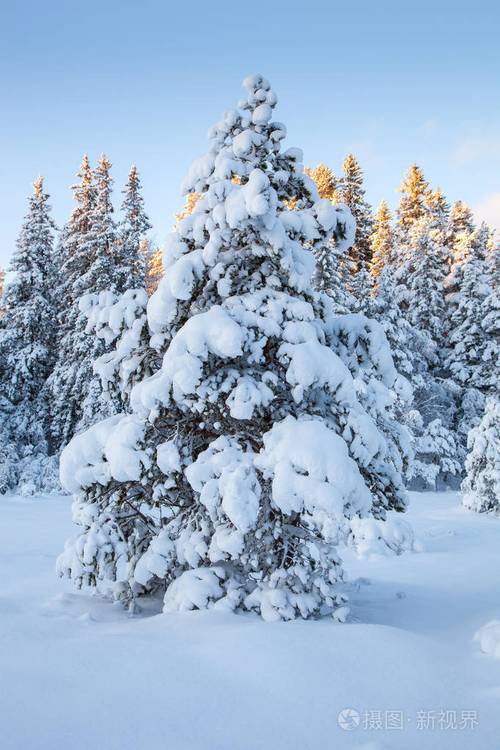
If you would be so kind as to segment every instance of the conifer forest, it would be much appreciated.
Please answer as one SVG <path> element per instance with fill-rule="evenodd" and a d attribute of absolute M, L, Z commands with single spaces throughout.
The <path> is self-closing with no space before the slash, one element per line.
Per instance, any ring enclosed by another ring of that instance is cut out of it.
<path fill-rule="evenodd" d="M 185 174 L 166 236 L 157 229 L 148 202 L 148 178 L 130 143 L 126 178 L 111 164 L 122 137 L 74 154 L 73 185 L 64 189 L 35 172 L 0 279 L 0 746 L 6 750 L 285 750 L 463 750 L 500 748 L 500 201 L 498 222 L 488 222 L 457 188 L 407 149 L 406 167 L 386 192 L 374 189 L 373 164 L 362 145 L 343 154 L 335 144 L 335 128 L 350 105 L 363 112 L 363 103 L 317 87 L 308 91 L 275 63 L 278 52 L 298 53 L 293 19 L 287 19 L 271 56 L 248 42 L 245 54 L 257 69 L 279 70 L 275 81 L 250 71 L 240 87 L 239 63 L 210 85 L 227 104 L 214 122 L 210 90 L 188 106 L 196 121 L 182 118 L 190 80 L 162 130 L 188 129 L 206 151 L 178 154 Z M 318 160 L 300 148 L 301 122 L 330 132 L 329 146 Z M 257 23 L 241 6 L 227 28 Z M 334 97 L 332 116 L 320 116 L 319 101 Z M 208 33 L 222 40 L 222 31 L 204 15 Z M 169 164 L 157 164 L 162 181 L 169 182 Z M 330 30 L 336 14 L 320 2 Z M 119 23 L 131 34 L 128 7 Z M 318 111 L 303 111 L 316 96 Z M 286 114 L 293 125 L 293 140 L 287 134 Z M 188 27 L 177 34 L 189 45 Z M 340 55 L 335 68 L 350 64 Z"/>

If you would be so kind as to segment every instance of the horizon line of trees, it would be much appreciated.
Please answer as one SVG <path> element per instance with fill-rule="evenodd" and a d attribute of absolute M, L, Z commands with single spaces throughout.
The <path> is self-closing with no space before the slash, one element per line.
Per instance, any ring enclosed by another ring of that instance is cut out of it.
<path fill-rule="evenodd" d="M 427 486 L 462 475 L 468 431 L 478 424 L 484 412 L 485 398 L 495 391 L 498 360 L 498 249 L 493 234 L 484 223 L 477 227 L 470 209 L 460 200 L 449 206 L 442 192 L 431 188 L 420 168 L 414 163 L 403 180 L 399 205 L 394 219 L 384 199 L 375 213 L 366 199 L 363 174 L 355 155 L 349 154 L 343 162 L 343 175 L 337 176 L 324 164 L 304 170 L 324 200 L 348 206 L 356 222 L 356 237 L 346 253 L 333 242 L 316 257 L 315 286 L 333 299 L 338 312 L 359 311 L 383 324 L 398 371 L 408 379 L 414 391 L 413 408 L 400 415 L 412 436 L 414 457 L 407 479 Z M 144 207 L 139 174 L 132 165 L 122 196 L 120 219 L 116 220 L 112 199 L 111 163 L 104 154 L 93 170 L 85 155 L 73 191 L 75 206 L 67 223 L 58 231 L 52 219 L 49 201 L 42 178 L 37 178 L 10 267 L 13 277 L 3 293 L 0 328 L 1 490 L 11 489 L 20 483 L 29 488 L 35 474 L 42 478 L 33 484 L 35 491 L 55 474 L 57 456 L 73 435 L 98 419 L 124 408 L 119 396 L 104 393 L 92 365 L 107 352 L 106 339 L 89 335 L 88 309 L 82 309 L 82 297 L 109 292 L 118 296 L 129 290 L 145 287 L 151 296 L 163 274 L 161 249 L 152 249 L 147 237 L 151 226 Z M 180 222 L 194 210 L 200 194 L 189 192 L 185 208 L 174 217 Z"/>

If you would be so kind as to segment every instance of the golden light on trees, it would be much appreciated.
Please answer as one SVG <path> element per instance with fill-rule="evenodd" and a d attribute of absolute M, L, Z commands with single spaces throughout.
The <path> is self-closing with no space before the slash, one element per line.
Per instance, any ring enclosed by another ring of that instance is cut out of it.
<path fill-rule="evenodd" d="M 333 203 L 337 203 L 336 186 L 336 180 L 332 170 L 322 163 L 313 168 L 306 167 L 303 172 L 313 179 L 317 187 L 319 194 L 322 199 L 328 199 Z"/>

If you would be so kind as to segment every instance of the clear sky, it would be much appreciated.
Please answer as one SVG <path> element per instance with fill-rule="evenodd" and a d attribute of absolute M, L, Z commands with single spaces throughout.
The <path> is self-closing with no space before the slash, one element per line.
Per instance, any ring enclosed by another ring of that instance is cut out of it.
<path fill-rule="evenodd" d="M 496 2 L 449 0 L 347 1 L 218 0 L 214 2 L 153 0 L 87 0 L 3 1 L 0 7 L 0 264 L 9 262 L 34 177 L 43 173 L 59 226 L 65 221 L 72 207 L 70 187 L 84 152 L 94 161 L 104 150 L 112 161 L 116 191 L 121 189 L 131 162 L 137 164 L 143 180 L 146 207 L 154 225 L 154 237 L 161 243 L 183 201 L 178 185 L 193 158 L 205 150 L 207 128 L 241 97 L 241 79 L 256 71 L 268 77 L 278 95 L 277 119 L 287 123 L 289 144 L 303 148 L 307 165 L 323 161 L 337 171 L 346 152 L 355 152 L 365 172 L 368 199 L 375 204 L 384 196 L 394 207 L 401 176 L 415 160 L 435 186 L 440 186 L 452 201 L 460 197 L 500 227 L 500 3 Z"/>

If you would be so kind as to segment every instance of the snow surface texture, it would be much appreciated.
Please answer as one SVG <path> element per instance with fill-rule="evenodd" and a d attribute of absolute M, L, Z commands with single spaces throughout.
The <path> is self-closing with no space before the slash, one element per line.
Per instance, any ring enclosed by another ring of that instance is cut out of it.
<path fill-rule="evenodd" d="M 352 619 L 341 626 L 330 620 L 267 624 L 255 615 L 210 611 L 158 615 L 161 605 L 130 618 L 122 607 L 73 589 L 71 583 L 53 576 L 60 540 L 71 532 L 68 497 L 0 498 L 0 733 L 2 750 L 52 750 L 71 746 L 72 750 L 291 750 L 362 750 L 498 750 L 500 663 L 489 655 L 498 650 L 499 619 L 498 572 L 500 568 L 499 519 L 491 515 L 471 513 L 461 506 L 459 494 L 412 493 L 407 519 L 424 546 L 422 552 L 359 559 L 354 549 L 341 549 L 351 582 Z M 417 728 L 418 712 L 448 710 L 477 712 L 478 725 L 473 729 Z M 391 710 L 404 712 L 405 730 L 364 729 L 365 712 Z M 351 731 L 339 728 L 338 713 L 349 707 L 360 713 L 360 724 Z"/>

